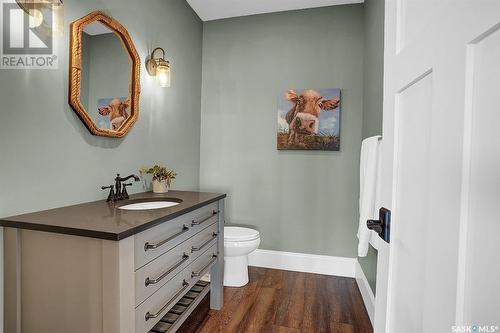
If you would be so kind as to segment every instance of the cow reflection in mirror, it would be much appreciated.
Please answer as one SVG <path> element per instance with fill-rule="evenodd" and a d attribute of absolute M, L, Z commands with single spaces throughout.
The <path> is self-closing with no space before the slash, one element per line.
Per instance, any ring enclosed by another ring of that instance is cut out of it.
<path fill-rule="evenodd" d="M 97 123 L 99 127 L 105 129 L 109 129 L 117 131 L 122 125 L 130 116 L 130 98 L 121 97 L 123 98 L 107 98 L 98 100 L 98 116 Z"/>

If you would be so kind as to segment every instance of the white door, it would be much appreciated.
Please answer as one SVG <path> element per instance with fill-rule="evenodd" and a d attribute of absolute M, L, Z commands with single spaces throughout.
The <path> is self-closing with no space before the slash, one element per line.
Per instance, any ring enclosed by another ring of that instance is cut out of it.
<path fill-rule="evenodd" d="M 385 24 L 384 112 L 382 154 L 383 206 L 392 210 L 391 244 L 380 246 L 379 251 L 375 323 L 375 333 L 496 332 L 500 323 L 500 0 L 386 0 Z"/>

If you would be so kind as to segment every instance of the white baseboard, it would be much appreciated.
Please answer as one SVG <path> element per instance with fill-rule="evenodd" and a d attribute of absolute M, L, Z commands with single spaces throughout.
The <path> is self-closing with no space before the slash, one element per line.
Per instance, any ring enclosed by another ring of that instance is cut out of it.
<path fill-rule="evenodd" d="M 357 284 L 361 294 L 372 325 L 372 327 L 374 322 L 375 302 L 375 297 L 366 277 L 362 269 L 358 260 L 356 258 L 355 271 L 355 275 Z"/>
<path fill-rule="evenodd" d="M 252 266 L 269 268 L 302 272 L 329 275 L 348 277 L 355 277 L 355 270 L 357 259 L 353 258 L 308 254 L 296 253 L 258 249 L 249 255 L 249 265 Z"/>

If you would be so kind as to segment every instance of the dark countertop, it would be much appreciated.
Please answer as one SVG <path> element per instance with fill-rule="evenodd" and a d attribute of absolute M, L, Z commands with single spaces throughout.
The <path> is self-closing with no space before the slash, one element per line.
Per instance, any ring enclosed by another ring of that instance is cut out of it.
<path fill-rule="evenodd" d="M 170 191 L 164 194 L 156 194 L 148 192 L 131 195 L 129 200 L 125 200 L 114 203 L 108 203 L 104 200 L 91 202 L 4 218 L 0 218 L 0 226 L 65 234 L 117 241 L 133 235 L 206 205 L 224 198 L 227 194 L 181 191 Z M 133 201 L 143 199 L 164 199 L 182 199 L 181 203 L 173 207 L 149 210 L 123 210 L 117 208 Z"/>

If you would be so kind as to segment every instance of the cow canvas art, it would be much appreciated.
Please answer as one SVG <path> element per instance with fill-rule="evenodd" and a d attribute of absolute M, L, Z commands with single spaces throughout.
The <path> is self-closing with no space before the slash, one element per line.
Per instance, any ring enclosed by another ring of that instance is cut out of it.
<path fill-rule="evenodd" d="M 98 107 L 96 119 L 96 123 L 99 128 L 103 129 L 118 130 L 123 123 L 130 117 L 130 97 L 120 97 L 118 98 L 108 98 L 98 99 Z"/>
<path fill-rule="evenodd" d="M 329 89 L 293 89 L 287 90 L 280 94 L 279 98 L 278 113 L 277 146 L 278 150 L 315 150 L 336 151 L 340 150 L 340 89 L 336 88 Z"/>

